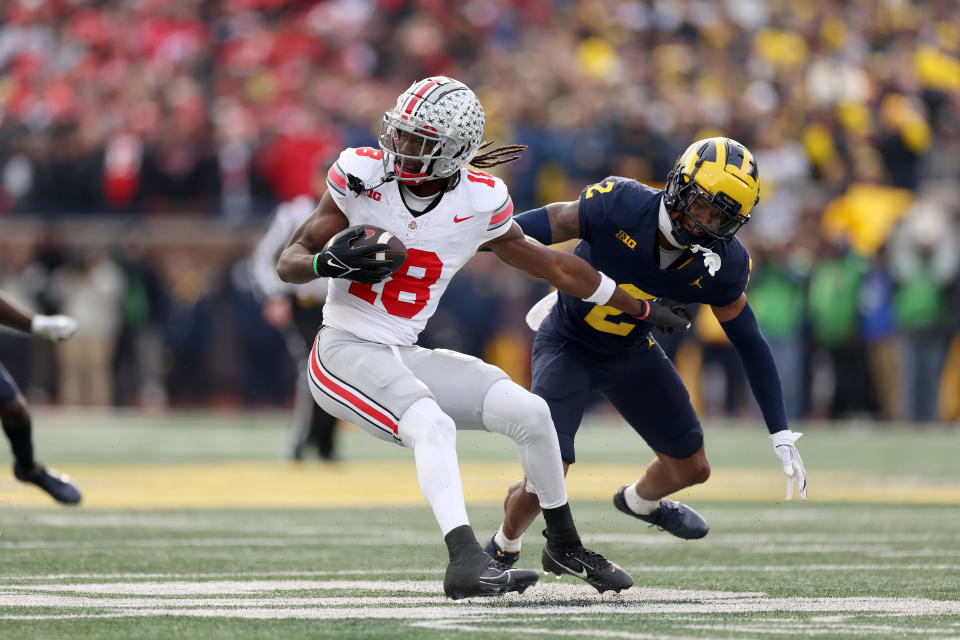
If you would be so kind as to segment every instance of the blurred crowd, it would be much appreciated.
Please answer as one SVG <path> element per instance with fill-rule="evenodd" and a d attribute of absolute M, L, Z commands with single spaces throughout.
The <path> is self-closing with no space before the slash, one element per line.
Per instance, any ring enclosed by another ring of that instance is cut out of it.
<path fill-rule="evenodd" d="M 343 146 L 373 145 L 381 114 L 413 80 L 435 73 L 453 76 L 475 88 L 488 113 L 487 139 L 529 145 L 521 161 L 501 167 L 518 210 L 575 197 L 583 186 L 614 173 L 661 185 L 675 158 L 694 138 L 719 134 L 737 138 L 756 153 L 761 179 L 761 203 L 740 235 L 755 258 L 749 296 L 781 366 L 791 415 L 928 420 L 960 416 L 960 348 L 958 344 L 958 179 L 960 175 L 960 4 L 952 0 L 466 0 L 460 3 L 437 0 L 6 0 L 0 7 L 0 217 L 119 215 L 134 219 L 189 215 L 257 228 L 278 203 L 305 194 L 318 197 L 316 178 Z M 53 289 L 33 289 L 34 303 L 81 315 L 86 305 L 113 319 L 90 321 L 113 346 L 110 402 L 128 403 L 135 394 L 121 390 L 138 370 L 151 379 L 146 397 L 210 397 L 212 377 L 196 373 L 213 348 L 229 362 L 254 349 L 268 368 L 273 335 L 255 321 L 258 303 L 245 281 L 242 260 L 199 278 L 156 255 L 150 276 L 118 239 L 111 250 L 54 260 L 42 245 L 4 257 L 4 284 L 30 291 L 30 270 L 40 264 Z M 427 339 L 498 357 L 522 378 L 527 335 L 520 310 L 541 288 L 488 260 L 477 261 L 444 300 L 450 302 L 429 327 Z M 714 407 L 714 384 L 703 387 L 707 412 L 751 412 L 731 352 L 707 318 L 676 352 L 679 358 L 695 343 L 707 381 L 719 370 L 723 399 Z M 470 291 L 503 312 L 494 330 L 471 327 Z M 283 379 L 235 368 L 253 389 Z M 232 350 L 221 328 L 226 317 L 244 345 Z M 74 308 L 66 305 L 84 286 L 95 292 Z M 131 326 L 153 326 L 149 341 Z M 59 395 L 73 389 L 63 378 Z"/>

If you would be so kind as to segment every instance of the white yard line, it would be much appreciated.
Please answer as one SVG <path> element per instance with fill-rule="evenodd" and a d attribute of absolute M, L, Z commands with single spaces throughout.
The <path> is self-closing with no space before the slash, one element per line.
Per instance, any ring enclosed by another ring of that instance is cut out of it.
<path fill-rule="evenodd" d="M 368 576 L 372 575 L 397 576 L 416 574 L 440 575 L 444 572 L 443 568 L 410 567 L 383 570 L 373 569 L 317 571 L 297 571 L 178 573 L 72 573 L 7 576 L 0 579 L 0 588 L 6 588 L 22 580 L 59 582 L 73 580 L 206 579 L 233 578 L 237 579 L 275 577 Z M 661 573 L 758 572 L 762 573 L 797 572 L 889 571 L 960 571 L 960 564 L 931 563 L 927 564 L 890 562 L 882 564 L 807 564 L 752 566 L 740 565 L 666 566 L 655 566 L 625 567 L 630 573 Z"/>
<path fill-rule="evenodd" d="M 155 608 L 166 611 L 197 606 L 209 611 L 217 611 L 219 607 L 229 607 L 230 611 L 219 611 L 227 616 L 234 609 L 266 610 L 271 607 L 276 615 L 285 615 L 286 607 L 297 604 L 314 606 L 327 605 L 349 616 L 354 609 L 343 605 L 367 603 L 371 606 L 355 607 L 356 611 L 388 611 L 378 604 L 409 604 L 403 610 L 422 609 L 422 605 L 434 605 L 441 596 L 439 581 L 258 580 L 254 581 L 107 582 L 90 584 L 6 584 L 0 587 L 0 607 L 65 607 L 118 609 Z M 636 587 L 619 595 L 599 596 L 584 584 L 546 580 L 522 595 L 511 594 L 504 599 L 474 599 L 466 604 L 442 601 L 444 610 L 457 615 L 496 611 L 498 615 L 509 615 L 512 610 L 524 615 L 584 614 L 613 612 L 677 614 L 765 612 L 872 612 L 901 615 L 960 615 L 960 601 L 919 598 L 859 597 L 829 598 L 771 598 L 757 592 L 737 592 Z M 391 593 L 386 597 L 272 597 L 276 592 L 305 590 L 355 590 Z M 184 595 L 224 596 L 217 599 L 183 598 Z M 508 601 L 529 606 L 502 608 L 502 604 Z M 76 594 L 99 594 L 104 597 L 60 595 L 65 592 Z M 112 595 L 124 596 L 141 595 L 146 597 L 116 598 Z M 576 606 L 561 604 L 575 600 Z M 404 618 L 405 611 L 396 611 Z"/>
<path fill-rule="evenodd" d="M 413 627 L 456 633 L 503 633 L 503 623 L 509 622 L 511 636 L 543 635 L 621 640 L 650 640 L 663 637 L 703 640 L 709 633 L 718 638 L 784 634 L 811 637 L 851 636 L 869 638 L 878 634 L 947 638 L 960 636 L 960 624 L 933 629 L 910 623 L 912 619 L 928 616 L 960 617 L 960 601 L 919 598 L 862 597 L 842 598 L 773 598 L 754 592 L 635 587 L 619 595 L 600 596 L 579 581 L 545 579 L 522 595 L 452 602 L 443 597 L 440 580 L 347 580 L 334 572 L 296 572 L 296 579 L 265 578 L 247 579 L 232 574 L 233 579 L 202 580 L 198 577 L 225 577 L 221 574 L 105 574 L 47 575 L 26 581 L 22 578 L 0 580 L 0 620 L 25 621 L 169 617 L 275 620 L 396 620 Z M 589 625 L 593 617 L 614 615 L 651 616 L 674 627 L 668 633 L 612 630 Z M 541 622 L 561 617 L 574 618 L 580 628 L 559 630 Z M 334 591 L 330 596 L 285 596 L 289 591 L 312 592 Z M 80 576 L 108 581 L 80 583 L 64 582 Z M 878 618 L 903 619 L 903 625 L 883 624 Z M 372 592 L 372 595 L 343 595 L 351 591 Z M 723 623 L 705 616 L 725 615 Z"/>

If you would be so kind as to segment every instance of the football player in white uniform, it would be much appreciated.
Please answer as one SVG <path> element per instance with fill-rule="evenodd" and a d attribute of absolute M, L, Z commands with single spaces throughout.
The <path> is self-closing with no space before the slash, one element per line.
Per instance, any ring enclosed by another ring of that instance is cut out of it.
<path fill-rule="evenodd" d="M 546 571 L 580 577 L 600 591 L 628 589 L 634 582 L 624 570 L 582 545 L 568 506 L 558 442 L 546 402 L 510 380 L 502 370 L 473 357 L 446 350 L 427 350 L 414 344 L 454 274 L 481 247 L 489 248 L 503 260 L 575 296 L 663 325 L 685 330 L 687 321 L 656 301 L 637 300 L 577 256 L 547 248 L 526 236 L 512 220 L 513 203 L 502 180 L 466 166 L 483 168 L 514 160 L 523 146 L 502 147 L 479 156 L 486 116 L 474 92 L 461 82 L 445 77 L 432 77 L 413 83 L 383 117 L 378 148 L 348 148 L 327 173 L 328 189 L 312 216 L 299 228 L 280 257 L 277 269 L 282 280 L 298 284 L 320 277 L 330 277 L 324 322 L 310 354 L 311 387 L 315 400 L 329 413 L 358 425 L 375 436 L 413 449 L 420 487 L 442 530 L 451 558 L 444 577 L 444 592 L 453 599 L 522 591 L 537 581 L 537 572 L 511 569 L 493 560 L 481 549 L 467 518 L 455 446 L 456 429 L 481 429 L 506 435 L 515 441 L 530 492 L 537 494 L 546 524 L 543 566 Z M 396 235 L 408 249 L 403 267 L 391 274 L 388 261 L 376 260 L 373 254 L 388 249 L 384 244 L 349 247 L 364 231 L 351 232 L 326 245 L 340 230 L 360 224 L 374 224 Z"/>

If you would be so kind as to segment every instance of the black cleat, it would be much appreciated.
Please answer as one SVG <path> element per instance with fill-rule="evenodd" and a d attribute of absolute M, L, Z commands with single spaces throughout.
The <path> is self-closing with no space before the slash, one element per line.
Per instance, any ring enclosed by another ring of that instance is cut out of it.
<path fill-rule="evenodd" d="M 444 580 L 444 591 L 446 596 L 454 600 L 459 600 L 464 598 L 498 596 L 510 592 L 522 593 L 528 588 L 537 582 L 539 577 L 536 571 L 514 569 L 509 566 L 491 559 L 486 553 L 481 553 L 466 560 L 452 561 L 447 567 Z"/>
<path fill-rule="evenodd" d="M 632 511 L 627 504 L 623 493 L 630 486 L 624 486 L 613 496 L 613 503 L 618 510 L 659 528 L 677 537 L 685 539 L 696 539 L 703 538 L 709 532 L 709 527 L 705 520 L 694 510 L 688 506 L 678 502 L 666 499 L 661 499 L 657 508 L 648 515 L 641 515 Z"/>
<path fill-rule="evenodd" d="M 82 495 L 78 487 L 69 476 L 60 473 L 53 469 L 38 464 L 33 470 L 29 471 L 22 468 L 19 464 L 15 463 L 13 469 L 14 475 L 19 481 L 35 484 L 49 494 L 57 501 L 63 504 L 72 505 L 78 504 L 82 500 Z"/>
<path fill-rule="evenodd" d="M 509 567 L 513 567 L 516 563 L 520 556 L 520 552 L 505 551 L 496 543 L 494 537 L 492 537 L 485 546 L 484 551 L 492 558 L 496 561 Z"/>
<path fill-rule="evenodd" d="M 548 544 L 543 547 L 542 558 L 543 571 L 553 573 L 559 577 L 563 574 L 568 574 L 582 579 L 602 593 L 611 589 L 617 593 L 632 586 L 634 582 L 631 576 L 619 566 L 610 562 L 601 555 L 580 545 L 568 548 L 552 548 Z"/>

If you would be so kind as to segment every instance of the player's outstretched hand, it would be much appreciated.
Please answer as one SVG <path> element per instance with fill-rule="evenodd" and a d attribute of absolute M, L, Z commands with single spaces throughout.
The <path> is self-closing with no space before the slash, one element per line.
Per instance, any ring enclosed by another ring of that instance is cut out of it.
<path fill-rule="evenodd" d="M 688 307 L 682 303 L 663 297 L 654 299 L 656 302 L 667 307 L 676 315 L 686 319 L 688 323 L 684 330 L 689 327 L 692 320 L 692 315 Z M 664 333 L 672 333 L 676 329 L 672 326 L 664 325 L 657 325 L 657 328 Z"/>
<path fill-rule="evenodd" d="M 653 324 L 662 331 L 671 332 L 675 330 L 687 331 L 690 327 L 691 323 L 689 310 L 682 305 L 661 299 L 642 300 L 646 307 L 645 313 L 633 317 Z"/>
<path fill-rule="evenodd" d="M 389 245 L 383 243 L 357 247 L 350 246 L 354 241 L 365 235 L 364 229 L 359 226 L 336 238 L 317 256 L 316 271 L 322 275 L 335 278 L 343 278 L 365 284 L 376 284 L 390 275 L 392 262 L 387 260 L 378 260 L 370 256 L 388 251 Z"/>
<path fill-rule="evenodd" d="M 54 315 L 50 316 L 42 315 L 36 315 L 32 317 L 31 328 L 31 333 L 38 336 L 55 342 L 59 342 L 67 339 L 73 336 L 78 327 L 77 321 L 71 317 L 64 315 Z"/>
<path fill-rule="evenodd" d="M 791 501 L 795 484 L 803 501 L 807 499 L 807 482 L 805 469 L 799 453 L 795 445 L 796 440 L 804 434 L 793 432 L 787 429 L 775 433 L 770 436 L 773 443 L 774 450 L 781 464 L 786 475 L 786 499 Z"/>

